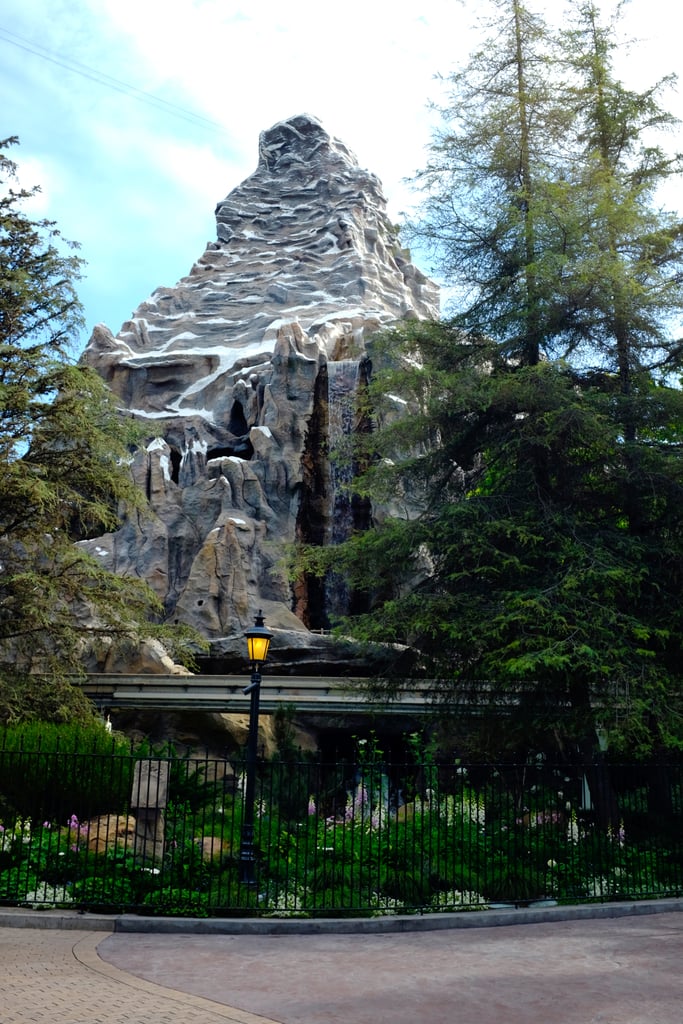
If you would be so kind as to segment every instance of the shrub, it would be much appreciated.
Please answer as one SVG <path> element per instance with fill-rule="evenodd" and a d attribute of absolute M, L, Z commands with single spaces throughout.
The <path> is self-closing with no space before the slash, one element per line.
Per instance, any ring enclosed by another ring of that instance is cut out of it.
<path fill-rule="evenodd" d="M 102 913 L 113 913 L 122 912 L 136 906 L 137 902 L 136 891 L 129 878 L 118 876 L 90 876 L 74 884 L 71 891 L 74 902 L 81 908 Z"/>
<path fill-rule="evenodd" d="M 65 820 L 77 807 L 81 818 L 92 817 L 124 806 L 130 796 L 132 781 L 132 761 L 129 741 L 108 733 L 101 723 L 93 722 L 91 726 L 62 725 L 31 722 L 5 728 L 0 735 L 0 817 L 5 818 L 16 816 L 38 820 Z"/>
<path fill-rule="evenodd" d="M 207 895 L 190 890 L 167 887 L 147 895 L 142 903 L 146 912 L 153 915 L 174 916 L 209 917 L 209 903 Z"/>

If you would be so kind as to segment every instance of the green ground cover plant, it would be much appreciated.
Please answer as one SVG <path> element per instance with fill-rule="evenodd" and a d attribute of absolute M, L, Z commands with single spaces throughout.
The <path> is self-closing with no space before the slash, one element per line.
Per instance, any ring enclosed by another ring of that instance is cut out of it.
<path fill-rule="evenodd" d="M 501 904 L 524 904 L 545 899 L 560 903 L 651 898 L 679 895 L 683 887 L 681 765 L 666 767 L 668 814 L 661 816 L 646 772 L 609 766 L 619 818 L 604 825 L 589 804 L 588 773 L 580 766 L 552 766 L 540 758 L 521 765 L 468 765 L 436 762 L 431 752 L 416 748 L 406 764 L 388 764 L 375 741 L 359 745 L 357 758 L 334 765 L 276 760 L 260 763 L 255 812 L 256 886 L 248 887 L 238 881 L 244 783 L 241 763 L 235 762 L 236 774 L 226 774 L 227 761 L 163 755 L 169 762 L 169 798 L 158 826 L 163 832 L 156 856 L 138 845 L 126 796 L 108 806 L 106 819 L 73 812 L 61 819 L 4 813 L 0 821 L 0 902 L 36 907 L 63 906 L 101 911 L 190 916 L 231 915 L 312 916 L 401 914 L 480 909 Z M 101 843 L 103 820 L 128 823 L 122 832 L 107 825 L 107 843 Z M 45 753 L 47 788 L 56 784 Z"/>

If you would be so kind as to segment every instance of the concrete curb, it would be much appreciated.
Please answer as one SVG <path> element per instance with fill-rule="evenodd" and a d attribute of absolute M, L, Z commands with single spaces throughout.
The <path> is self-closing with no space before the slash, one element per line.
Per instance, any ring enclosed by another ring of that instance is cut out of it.
<path fill-rule="evenodd" d="M 470 928 L 494 927 L 576 920 L 621 918 L 683 911 L 683 898 L 658 900 L 565 906 L 514 907 L 473 912 L 403 915 L 366 918 L 193 918 L 147 917 L 130 914 L 116 915 L 92 914 L 85 912 L 58 910 L 33 911 L 22 908 L 0 908 L 0 927 L 33 928 L 98 931 L 112 933 L 227 935 L 384 934 Z"/>

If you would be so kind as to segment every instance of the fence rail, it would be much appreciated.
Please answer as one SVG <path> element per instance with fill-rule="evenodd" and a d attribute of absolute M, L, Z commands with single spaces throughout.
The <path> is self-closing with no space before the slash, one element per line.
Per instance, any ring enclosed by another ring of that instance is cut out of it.
<path fill-rule="evenodd" d="M 677 896 L 683 892 L 683 768 L 679 765 L 552 765 L 542 760 L 522 765 L 384 763 L 367 750 L 358 760 L 327 764 L 311 760 L 260 761 L 258 765 L 255 832 L 256 886 L 240 884 L 239 861 L 245 767 L 240 760 L 209 757 L 165 757 L 116 752 L 106 756 L 60 751 L 0 750 L 0 903 L 33 906 L 66 905 L 90 910 L 142 912 L 146 914 L 296 916 L 422 913 L 549 900 L 568 903 Z"/>

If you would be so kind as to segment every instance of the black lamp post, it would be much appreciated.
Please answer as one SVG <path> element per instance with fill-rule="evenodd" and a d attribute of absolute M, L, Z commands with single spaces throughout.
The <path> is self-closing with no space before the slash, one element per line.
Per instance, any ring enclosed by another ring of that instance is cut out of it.
<path fill-rule="evenodd" d="M 255 885 L 254 822 L 254 810 L 258 733 L 260 687 L 261 681 L 261 666 L 266 660 L 272 635 L 265 627 L 262 612 L 259 610 L 253 627 L 245 633 L 251 670 L 251 683 L 242 690 L 246 694 L 250 694 L 250 709 L 246 765 L 246 784 L 244 796 L 240 851 L 240 883 L 251 886 Z"/>

